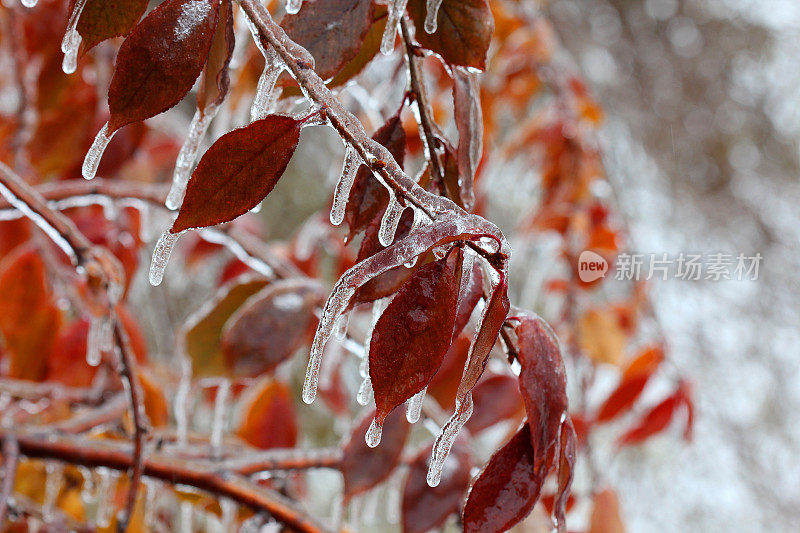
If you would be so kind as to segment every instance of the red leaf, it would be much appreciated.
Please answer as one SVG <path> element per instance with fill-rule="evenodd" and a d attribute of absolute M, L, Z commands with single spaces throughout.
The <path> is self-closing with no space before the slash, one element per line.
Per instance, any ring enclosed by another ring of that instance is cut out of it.
<path fill-rule="evenodd" d="M 146 414 L 151 425 L 155 427 L 165 426 L 169 421 L 169 405 L 165 395 L 163 389 L 157 381 L 154 376 L 144 369 L 140 369 L 138 376 L 141 386 L 143 394 L 143 402 Z"/>
<path fill-rule="evenodd" d="M 47 370 L 48 356 L 51 352 L 61 325 L 61 315 L 48 284 L 44 263 L 37 250 L 28 246 L 16 248 L 11 255 L 4 257 L 0 265 L 0 332 L 4 341 L 5 356 L 10 357 L 9 377 L 38 381 L 45 378 Z"/>
<path fill-rule="evenodd" d="M 97 369 L 86 362 L 87 340 L 89 329 L 89 322 L 85 320 L 79 320 L 63 328 L 60 332 L 57 340 L 47 362 L 47 381 L 56 381 L 68 386 L 77 387 L 90 387 Z"/>
<path fill-rule="evenodd" d="M 144 18 L 134 29 L 122 45 L 117 56 L 114 73 L 109 90 L 108 101 L 111 114 L 107 131 L 112 133 L 124 125 L 150 118 L 176 105 L 190 90 L 205 64 L 217 23 L 217 14 L 220 0 L 166 0 Z"/>
<path fill-rule="evenodd" d="M 473 266 L 468 283 L 464 298 L 459 301 L 455 326 L 454 331 L 454 335 L 459 335 L 466 326 L 472 314 L 475 307 L 483 296 L 483 274 L 480 265 L 476 262 Z"/>
<path fill-rule="evenodd" d="M 82 48 L 85 52 L 97 44 L 107 39 L 128 34 L 138 21 L 147 8 L 148 0 L 87 0 L 77 24 L 77 30 L 82 39 Z M 73 11 L 75 0 L 71 0 L 69 12 Z"/>
<path fill-rule="evenodd" d="M 667 427 L 671 421 L 675 413 L 676 408 L 681 404 L 681 399 L 674 394 L 665 399 L 649 411 L 642 419 L 619 438 L 617 442 L 618 446 L 631 445 L 641 443 L 649 437 L 661 431 Z"/>
<path fill-rule="evenodd" d="M 595 494 L 588 530 L 589 533 L 625 533 L 626 529 L 621 519 L 619 500 L 614 490 L 610 488 L 606 488 Z"/>
<path fill-rule="evenodd" d="M 555 498 L 552 511 L 551 511 L 557 530 L 561 533 L 566 532 L 566 514 L 570 496 L 570 490 L 574 475 L 574 470 L 577 442 L 577 436 L 571 421 L 568 417 L 561 426 L 560 439 L 559 460 L 557 470 L 558 489 Z"/>
<path fill-rule="evenodd" d="M 189 181 L 184 202 L 171 230 L 174 234 L 190 228 L 210 226 L 230 221 L 258 205 L 272 190 L 284 171 L 298 143 L 302 122 L 288 116 L 271 115 L 246 126 L 232 131 L 219 138 L 205 153 Z"/>
<path fill-rule="evenodd" d="M 479 382 L 472 392 L 474 405 L 474 413 L 465 424 L 471 433 L 477 433 L 499 422 L 511 419 L 520 420 L 524 415 L 524 408 L 516 378 L 504 375 L 494 375 Z"/>
<path fill-rule="evenodd" d="M 663 348 L 659 346 L 655 346 L 644 350 L 633 360 L 629 363 L 623 372 L 623 380 L 632 377 L 642 375 L 652 375 L 664 359 L 664 353 Z"/>
<path fill-rule="evenodd" d="M 621 413 L 631 407 L 639 397 L 650 378 L 650 374 L 643 374 L 623 379 L 615 390 L 609 396 L 601 406 L 595 419 L 600 422 L 606 422 L 613 419 Z"/>
<path fill-rule="evenodd" d="M 315 70 L 323 80 L 331 78 L 343 67 L 357 55 L 362 47 L 365 37 L 373 23 L 375 6 L 371 0 L 318 0 L 311 2 L 305 2 L 297 15 L 287 15 L 280 23 L 290 38 L 308 50 L 315 59 Z"/>
<path fill-rule="evenodd" d="M 289 389 L 282 383 L 267 379 L 247 392 L 247 397 L 244 402 L 245 406 L 241 425 L 237 431 L 237 435 L 252 445 L 263 449 L 293 447 L 296 442 L 298 432 L 294 410 Z"/>
<path fill-rule="evenodd" d="M 434 398 L 444 410 L 453 406 L 469 352 L 471 340 L 464 335 L 460 335 L 452 343 L 438 371 L 428 386 L 427 395 Z M 474 413 L 471 419 L 476 416 Z"/>
<path fill-rule="evenodd" d="M 448 256 L 419 268 L 399 291 L 377 322 L 372 335 L 369 356 L 369 371 L 377 406 L 376 421 L 379 425 L 389 412 L 425 387 L 439 368 L 451 343 L 458 295 L 462 253 L 458 248 L 455 257 Z"/>
<path fill-rule="evenodd" d="M 485 69 L 486 57 L 494 27 L 494 21 L 486 0 L 443 0 L 438 12 L 437 23 L 437 31 L 430 35 L 424 29 L 424 23 L 427 11 L 426 2 L 422 0 L 411 0 L 407 6 L 416 29 L 415 38 L 420 45 L 442 56 L 445 61 L 450 64 Z"/>
<path fill-rule="evenodd" d="M 313 311 L 324 296 L 319 286 L 300 280 L 284 280 L 270 285 L 248 300 L 228 321 L 222 333 L 222 349 L 228 366 L 234 375 L 254 377 L 273 370 L 276 366 L 294 353 L 306 341 L 308 331 L 314 320 Z"/>
<path fill-rule="evenodd" d="M 374 412 L 367 412 L 366 416 L 362 417 L 349 436 L 343 447 L 342 472 L 344 480 L 344 491 L 346 496 L 350 497 L 368 490 L 387 478 L 399 463 L 410 427 L 402 410 L 396 410 L 386 418 L 382 435 L 382 445 L 375 448 L 368 447 L 365 441 L 365 435 L 374 417 Z"/>
<path fill-rule="evenodd" d="M 234 48 L 233 8 L 230 0 L 221 0 L 219 11 L 219 20 L 214 34 L 206 63 L 203 69 L 201 81 L 197 94 L 198 109 L 204 111 L 207 105 L 219 105 L 227 94 L 229 86 L 229 65 Z"/>
<path fill-rule="evenodd" d="M 408 474 L 403 491 L 402 510 L 403 533 L 421 533 L 438 528 L 451 514 L 459 512 L 470 482 L 470 471 L 472 464 L 468 444 L 461 438 L 456 440 L 445 465 L 440 483 L 435 487 L 428 486 L 426 478 L 432 446 L 428 446 L 419 452 L 410 464 Z"/>
<path fill-rule="evenodd" d="M 352 238 L 356 233 L 367 227 L 388 204 L 388 193 L 385 188 L 374 176 L 369 168 L 362 166 L 359 170 L 350 192 L 345 213 L 345 219 L 349 228 L 348 240 Z M 372 138 L 387 148 L 399 165 L 403 166 L 406 147 L 406 135 L 399 114 L 392 117 L 380 128 L 376 131 Z"/>
<path fill-rule="evenodd" d="M 532 509 L 539 495 L 543 481 L 531 441 L 530 424 L 524 424 L 516 434 L 499 450 L 494 454 L 472 486 L 464 508 L 463 521 L 465 533 L 474 532 L 488 533 L 506 531 L 525 517 Z"/>

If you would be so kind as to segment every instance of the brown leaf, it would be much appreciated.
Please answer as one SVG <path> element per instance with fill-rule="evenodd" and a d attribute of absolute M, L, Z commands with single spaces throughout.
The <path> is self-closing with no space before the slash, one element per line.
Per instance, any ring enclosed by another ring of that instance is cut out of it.
<path fill-rule="evenodd" d="M 121 46 L 117 56 L 114 73 L 109 90 L 108 101 L 111 114 L 108 127 L 110 134 L 126 124 L 150 118 L 176 105 L 190 90 L 205 64 L 217 23 L 217 15 L 220 0 L 166 0 L 144 18 L 134 29 Z"/>
<path fill-rule="evenodd" d="M 228 368 L 234 375 L 254 377 L 273 370 L 276 366 L 294 353 L 305 342 L 310 327 L 315 319 L 313 312 L 324 296 L 319 286 L 302 280 L 285 280 L 271 284 L 249 299 L 228 321 L 222 333 L 222 348 Z"/>
<path fill-rule="evenodd" d="M 346 64 L 357 56 L 364 43 L 364 39 L 373 23 L 375 7 L 372 0 L 317 0 L 312 2 L 305 2 L 297 14 L 285 16 L 281 24 L 290 38 L 308 50 L 315 59 L 315 70 L 320 77 L 326 80 L 335 76 Z"/>
<path fill-rule="evenodd" d="M 343 447 L 342 472 L 345 487 L 344 492 L 348 498 L 370 489 L 387 478 L 399 463 L 410 427 L 402 410 L 395 410 L 385 420 L 382 435 L 382 445 L 374 448 L 368 447 L 365 441 L 365 435 L 374 417 L 374 411 L 367 412 L 360 420 L 351 433 Z"/>
<path fill-rule="evenodd" d="M 409 470 L 403 490 L 402 509 L 402 519 L 403 533 L 422 533 L 439 528 L 450 515 L 460 511 L 470 480 L 470 471 L 472 464 L 468 445 L 463 438 L 459 438 L 455 442 L 444 468 L 440 483 L 435 487 L 428 486 L 427 479 L 428 464 L 431 454 L 432 446 L 428 446 L 419 452 L 409 465 Z"/>
<path fill-rule="evenodd" d="M 231 316 L 245 301 L 267 285 L 267 281 L 262 279 L 251 279 L 240 282 L 235 281 L 227 284 L 219 289 L 212 300 L 204 305 L 202 309 L 191 316 L 187 321 L 184 331 L 185 350 L 191 360 L 194 374 L 198 376 L 206 376 L 223 375 L 227 373 L 226 361 L 222 351 L 221 342 L 222 331 L 226 323 Z"/>
<path fill-rule="evenodd" d="M 428 386 L 427 395 L 434 398 L 444 410 L 454 405 L 457 392 L 470 349 L 471 339 L 464 335 L 459 335 L 452 343 L 438 371 Z M 474 413 L 471 418 L 475 417 Z"/>
<path fill-rule="evenodd" d="M 243 401 L 244 407 L 242 422 L 236 434 L 255 447 L 264 449 L 293 447 L 296 443 L 298 430 L 296 423 L 296 418 L 290 392 L 287 386 L 277 381 L 267 379 L 252 388 L 247 392 Z"/>
<path fill-rule="evenodd" d="M 261 202 L 272 190 L 284 171 L 297 146 L 299 138 L 302 121 L 284 115 L 270 115 L 247 126 L 232 131 L 219 138 L 202 157 L 189 182 L 183 204 L 171 231 L 177 233 L 190 228 L 210 226 L 230 221 L 247 212 Z"/>
<path fill-rule="evenodd" d="M 456 249 L 454 257 L 447 256 L 437 261 L 420 267 L 402 287 L 376 323 L 371 340 L 369 354 L 369 371 L 377 408 L 376 421 L 379 425 L 393 409 L 424 388 L 438 370 L 451 343 L 458 296 L 462 254 L 461 249 Z"/>
<path fill-rule="evenodd" d="M 106 39 L 119 36 L 127 35 L 139 20 L 147 8 L 148 0 L 87 0 L 77 24 L 77 30 L 82 39 L 82 50 L 87 51 Z M 75 0 L 71 0 L 69 12 L 73 11 Z"/>
<path fill-rule="evenodd" d="M 221 0 L 219 11 L 218 21 L 206 63 L 203 69 L 201 81 L 197 94 L 198 108 L 203 112 L 208 105 L 219 105 L 225 97 L 229 88 L 229 65 L 234 48 L 233 7 L 230 0 Z"/>
<path fill-rule="evenodd" d="M 516 378 L 505 375 L 496 375 L 482 379 L 472 391 L 474 407 L 473 414 L 465 424 L 471 433 L 477 433 L 499 422 L 511 419 L 521 420 L 524 415 L 524 408 Z"/>
<path fill-rule="evenodd" d="M 416 29 L 415 38 L 421 46 L 438 54 L 449 64 L 472 67 L 484 70 L 486 66 L 486 56 L 494 29 L 494 21 L 486 0 L 443 0 L 438 12 L 436 33 L 429 34 L 423 29 L 427 11 L 425 0 L 409 0 L 408 10 Z"/>
<path fill-rule="evenodd" d="M 61 314 L 56 304 L 47 280 L 44 262 L 36 249 L 28 246 L 17 248 L 11 255 L 4 257 L 0 265 L 0 330 L 4 343 L 4 355 L 10 358 L 8 377 L 39 381 L 46 377 L 48 357 L 52 350 L 61 324 Z"/>

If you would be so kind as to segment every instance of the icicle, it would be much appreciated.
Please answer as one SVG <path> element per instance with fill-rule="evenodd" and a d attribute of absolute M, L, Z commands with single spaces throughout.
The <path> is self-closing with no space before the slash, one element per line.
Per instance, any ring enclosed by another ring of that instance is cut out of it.
<path fill-rule="evenodd" d="M 431 34 L 437 31 L 437 25 L 438 13 L 442 0 L 427 0 L 426 13 L 426 18 L 424 24 L 424 28 L 427 33 Z"/>
<path fill-rule="evenodd" d="M 176 421 L 176 432 L 177 436 L 176 441 L 177 446 L 182 447 L 186 445 L 188 440 L 188 398 L 191 386 L 191 365 L 188 360 L 183 360 L 183 367 L 180 380 L 174 401 L 174 413 Z"/>
<path fill-rule="evenodd" d="M 65 54 L 61 69 L 67 74 L 73 74 L 77 67 L 77 56 L 82 39 L 77 30 L 77 25 L 81 14 L 88 0 L 78 0 L 75 5 L 69 19 L 66 31 L 61 44 L 61 51 Z"/>
<path fill-rule="evenodd" d="M 90 319 L 89 331 L 87 337 L 86 360 L 90 366 L 95 367 L 99 365 L 101 361 L 103 351 L 108 351 L 113 343 L 112 332 L 113 324 L 109 316 L 92 316 Z"/>
<path fill-rule="evenodd" d="M 471 394 L 468 394 L 463 404 L 457 405 L 454 413 L 442 429 L 434 444 L 428 471 L 427 476 L 427 482 L 430 487 L 435 487 L 440 483 L 443 468 L 455 440 L 460 430 L 470 417 L 473 411 L 473 403 Z"/>
<path fill-rule="evenodd" d="M 373 395 L 373 391 L 369 374 L 369 349 L 371 342 L 372 334 L 379 319 L 391 301 L 391 297 L 386 297 L 373 302 L 371 321 L 365 336 L 364 343 L 365 352 L 359 368 L 362 381 L 357 394 L 357 402 L 361 405 L 367 405 L 372 399 Z"/>
<path fill-rule="evenodd" d="M 95 521 L 98 527 L 102 528 L 106 528 L 110 525 L 110 521 L 112 513 L 112 501 L 114 492 L 113 485 L 116 480 L 116 476 L 114 472 L 106 468 L 98 468 L 97 470 L 100 480 L 97 487 L 97 508 Z"/>
<path fill-rule="evenodd" d="M 468 211 L 474 204 L 474 177 L 482 155 L 483 145 L 483 123 L 478 74 L 461 67 L 455 67 L 453 71 L 454 85 L 454 109 L 459 139 L 457 154 L 460 182 L 461 197 Z"/>
<path fill-rule="evenodd" d="M 352 146 L 348 145 L 346 149 L 343 165 L 342 173 L 336 185 L 330 216 L 331 223 L 336 226 L 340 225 L 344 221 L 346 207 L 350 192 L 356 177 L 358 169 L 361 167 L 362 161 L 356 150 Z"/>
<path fill-rule="evenodd" d="M 46 465 L 45 493 L 43 507 L 43 517 L 45 522 L 50 522 L 54 519 L 53 514 L 57 503 L 58 497 L 63 481 L 64 468 L 63 464 L 50 461 Z"/>
<path fill-rule="evenodd" d="M 369 357 L 365 356 L 361 361 L 359 370 L 362 377 L 362 381 L 359 387 L 356 398 L 358 405 L 366 406 L 372 399 L 373 395 L 373 390 L 369 373 Z"/>
<path fill-rule="evenodd" d="M 459 302 L 464 301 L 470 288 L 473 268 L 476 255 L 472 250 L 467 247 L 463 247 L 463 257 L 461 277 L 461 283 L 459 289 Z"/>
<path fill-rule="evenodd" d="M 171 210 L 178 209 L 181 205 L 192 170 L 199 151 L 200 145 L 210 123 L 218 112 L 219 106 L 213 104 L 208 106 L 203 110 L 197 109 L 190 124 L 188 133 L 177 158 L 172 180 L 172 185 L 165 202 L 166 207 Z"/>
<path fill-rule="evenodd" d="M 221 520 L 222 530 L 226 533 L 232 533 L 235 529 L 235 522 L 237 507 L 236 503 L 232 500 L 228 498 L 222 498 L 220 502 L 222 513 Z"/>
<path fill-rule="evenodd" d="M 108 133 L 108 123 L 106 123 L 98 133 L 92 145 L 86 155 L 82 167 L 82 174 L 85 179 L 90 180 L 95 177 L 100 161 L 105 150 L 113 137 L 113 132 L 110 136 Z"/>
<path fill-rule="evenodd" d="M 427 390 L 427 386 L 410 398 L 407 403 L 406 417 L 409 423 L 415 423 L 419 420 L 423 403 L 424 401 Z"/>
<path fill-rule="evenodd" d="M 401 206 L 395 194 L 391 193 L 389 203 L 383 216 L 379 230 L 378 237 L 380 244 L 387 247 L 391 245 L 394 240 L 396 231 L 402 214 L 405 208 Z"/>
<path fill-rule="evenodd" d="M 288 14 L 294 14 L 298 13 L 302 6 L 304 0 L 286 0 L 286 4 L 285 9 Z"/>
<path fill-rule="evenodd" d="M 339 340 L 343 340 L 346 338 L 351 312 L 346 312 L 341 314 L 337 320 L 335 331 L 335 337 Z"/>
<path fill-rule="evenodd" d="M 261 212 L 263 206 L 263 202 L 259 202 L 258 204 L 251 209 L 250 210 L 249 212 L 255 214 L 257 214 Z"/>
<path fill-rule="evenodd" d="M 21 4 L 25 7 L 30 8 L 32 8 L 36 6 L 38 2 L 38 0 L 21 0 Z"/>
<path fill-rule="evenodd" d="M 64 53 L 64 57 L 62 63 L 62 71 L 66 74 L 73 74 L 77 69 L 77 62 L 79 49 L 82 39 L 77 31 L 73 31 L 72 37 L 70 42 L 70 46 Z"/>
<path fill-rule="evenodd" d="M 192 527 L 193 509 L 192 503 L 188 501 L 183 501 L 180 505 L 180 533 L 193 533 Z"/>
<path fill-rule="evenodd" d="M 218 453 L 221 446 L 226 421 L 225 416 L 226 407 L 230 391 L 230 381 L 224 378 L 220 383 L 218 387 L 215 399 L 211 436 L 211 445 L 215 454 Z"/>
<path fill-rule="evenodd" d="M 375 448 L 380 444 L 382 432 L 382 425 L 378 424 L 374 418 L 366 433 L 365 438 L 366 444 L 371 448 Z"/>
<path fill-rule="evenodd" d="M 406 9 L 407 0 L 391 0 L 388 6 L 389 10 L 387 22 L 382 38 L 380 50 L 384 55 L 388 55 L 393 52 L 396 32 L 398 24 Z"/>
<path fill-rule="evenodd" d="M 265 59 L 265 66 L 259 79 L 255 97 L 251 107 L 250 118 L 251 122 L 261 119 L 267 116 L 274 107 L 277 100 L 280 95 L 281 89 L 275 86 L 278 79 L 285 68 L 284 64 L 272 47 L 266 48 L 259 46 Z"/>
<path fill-rule="evenodd" d="M 163 232 L 157 242 L 153 254 L 149 274 L 149 281 L 151 285 L 158 286 L 162 281 L 164 272 L 173 249 L 181 233 L 174 234 L 168 230 Z"/>

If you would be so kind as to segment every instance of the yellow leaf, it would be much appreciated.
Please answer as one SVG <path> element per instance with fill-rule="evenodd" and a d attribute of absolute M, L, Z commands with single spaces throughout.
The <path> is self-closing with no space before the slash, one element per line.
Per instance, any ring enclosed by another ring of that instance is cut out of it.
<path fill-rule="evenodd" d="M 621 364 L 626 337 L 619 323 L 612 312 L 605 310 L 590 310 L 584 314 L 579 323 L 579 336 L 581 349 L 592 359 L 596 362 L 617 365 Z"/>

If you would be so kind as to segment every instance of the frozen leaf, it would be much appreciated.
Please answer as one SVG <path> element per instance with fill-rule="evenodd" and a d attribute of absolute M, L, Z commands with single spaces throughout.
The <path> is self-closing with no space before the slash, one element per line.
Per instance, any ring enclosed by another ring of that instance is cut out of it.
<path fill-rule="evenodd" d="M 626 529 L 621 518 L 619 501 L 615 491 L 610 488 L 604 488 L 595 495 L 589 522 L 588 533 L 625 533 Z"/>
<path fill-rule="evenodd" d="M 566 514 L 570 493 L 571 485 L 573 480 L 577 442 L 577 436 L 570 419 L 568 417 L 561 426 L 559 453 L 557 468 L 557 478 L 558 486 L 553 505 L 552 514 L 556 528 L 559 533 L 566 533 Z"/>
<path fill-rule="evenodd" d="M 276 366 L 294 353 L 309 337 L 315 323 L 313 311 L 321 303 L 325 295 L 317 284 L 302 280 L 286 280 L 271 284 L 249 299 L 228 321 L 222 333 L 222 348 L 228 368 L 237 376 L 256 376 L 273 370 Z"/>
<path fill-rule="evenodd" d="M 483 296 L 483 278 L 482 269 L 477 263 L 473 262 L 468 279 L 464 280 L 464 276 L 462 275 L 462 290 L 460 296 L 454 331 L 454 335 L 459 335 L 465 328 L 477 304 Z M 463 286 L 464 281 L 467 286 Z"/>
<path fill-rule="evenodd" d="M 509 420 L 521 420 L 524 415 L 524 409 L 517 382 L 514 377 L 505 375 L 497 375 L 484 378 L 472 391 L 474 406 L 474 413 L 467 422 L 466 426 L 473 434 L 481 431 L 499 422 Z"/>
<path fill-rule="evenodd" d="M 46 378 L 48 357 L 54 345 L 61 323 L 61 314 L 54 301 L 53 295 L 49 286 L 44 263 L 37 250 L 27 246 L 17 248 L 12 254 L 4 257 L 0 263 L 0 333 L 4 341 L 3 348 L 5 356 L 10 359 L 9 377 L 38 381 Z"/>
<path fill-rule="evenodd" d="M 364 39 L 373 23 L 375 7 L 372 0 L 318 0 L 305 3 L 296 15 L 287 15 L 280 23 L 290 38 L 308 50 L 315 59 L 315 70 L 322 79 L 329 79 L 336 75 L 344 65 L 356 57 L 363 45 Z"/>
<path fill-rule="evenodd" d="M 369 354 L 369 372 L 377 406 L 376 420 L 378 424 L 396 407 L 424 388 L 436 373 L 451 343 L 458 293 L 461 257 L 462 251 L 458 249 L 453 257 L 448 256 L 419 268 L 401 288 L 378 321 L 372 335 Z"/>
<path fill-rule="evenodd" d="M 77 30 L 83 41 L 83 49 L 88 50 L 104 40 L 114 37 L 127 35 L 140 19 L 148 5 L 148 0 L 88 0 L 83 9 L 77 23 Z M 71 12 L 76 0 L 71 0 L 70 5 Z"/>
<path fill-rule="evenodd" d="M 483 70 L 486 66 L 486 56 L 494 28 L 494 21 L 486 0 L 443 0 L 438 11 L 436 32 L 428 33 L 423 30 L 426 17 L 426 0 L 410 0 L 408 9 L 416 29 L 415 38 L 421 46 L 438 54 L 449 64 L 477 68 Z"/>
<path fill-rule="evenodd" d="M 150 118 L 176 105 L 191 89 L 205 64 L 217 23 L 218 0 L 166 0 L 144 18 L 134 29 L 122 45 L 117 56 L 114 73 L 109 90 L 108 101 L 111 114 L 108 126 L 108 136 L 124 125 Z"/>
<path fill-rule="evenodd" d="M 457 439 L 452 451 L 445 464 L 440 483 L 435 487 L 430 487 L 426 480 L 429 459 L 431 454 L 431 446 L 426 447 L 418 453 L 409 465 L 409 470 L 403 490 L 402 511 L 402 524 L 404 533 L 423 533 L 440 527 L 450 515 L 460 512 L 469 483 L 472 463 L 468 445 L 463 439 Z"/>
<path fill-rule="evenodd" d="M 388 204 L 389 196 L 385 188 L 373 175 L 371 170 L 365 166 L 361 166 L 351 189 L 345 212 L 345 219 L 349 227 L 349 234 L 348 238 L 352 238 L 356 233 L 367 227 Z M 373 139 L 387 148 L 399 165 L 403 165 L 406 147 L 406 136 L 399 115 L 394 115 L 384 125 L 375 132 Z"/>
<path fill-rule="evenodd" d="M 464 533 L 478 532 L 489 533 L 506 531 L 529 514 L 538 499 L 543 481 L 538 466 L 538 459 L 531 443 L 530 425 L 524 424 L 516 434 L 499 450 L 493 455 L 471 487 L 463 513 Z"/>
<path fill-rule="evenodd" d="M 471 339 L 465 335 L 461 335 L 456 338 L 451 345 L 439 369 L 433 379 L 428 386 L 428 394 L 435 399 L 443 409 L 453 408 L 457 392 L 468 356 L 471 343 Z"/>
<path fill-rule="evenodd" d="M 201 82 L 197 94 L 198 109 L 202 112 L 206 107 L 211 105 L 216 106 L 220 104 L 227 94 L 229 86 L 229 65 L 234 48 L 233 7 L 230 0 L 222 0 L 220 5 L 217 26 L 211 44 L 207 60 L 202 72 Z"/>
<path fill-rule="evenodd" d="M 363 38 L 361 47 L 357 55 L 351 60 L 339 69 L 339 72 L 328 82 L 328 86 L 333 87 L 340 86 L 345 84 L 359 74 L 375 57 L 378 54 L 387 19 L 387 11 L 386 6 L 375 4 L 371 26 Z"/>
<path fill-rule="evenodd" d="M 183 204 L 170 232 L 177 233 L 190 228 L 210 226 L 230 221 L 247 212 L 261 202 L 272 190 L 284 171 L 298 143 L 302 121 L 284 115 L 272 115 L 225 134 L 213 144 L 203 156 L 189 182 Z"/>
<path fill-rule="evenodd" d="M 291 393 L 287 386 L 277 381 L 266 379 L 253 387 L 244 394 L 242 422 L 236 434 L 253 446 L 264 449 L 275 448 L 289 448 L 295 446 L 298 431 L 294 409 L 291 398 Z"/>
<path fill-rule="evenodd" d="M 210 376 L 226 374 L 227 368 L 221 345 L 221 337 L 224 326 L 233 313 L 249 298 L 255 294 L 267 284 L 266 280 L 258 279 L 253 279 L 245 281 L 229 283 L 220 288 L 212 300 L 205 305 L 188 319 L 184 331 L 184 344 L 187 355 L 191 358 L 194 375 L 201 376 Z"/>
<path fill-rule="evenodd" d="M 362 417 L 349 436 L 343 447 L 342 472 L 345 486 L 345 494 L 350 497 L 368 490 L 387 478 L 399 463 L 410 427 L 402 410 L 395 410 L 386 418 L 383 428 L 383 445 L 373 448 L 366 445 L 365 435 L 374 418 L 374 411 L 369 411 Z"/>

